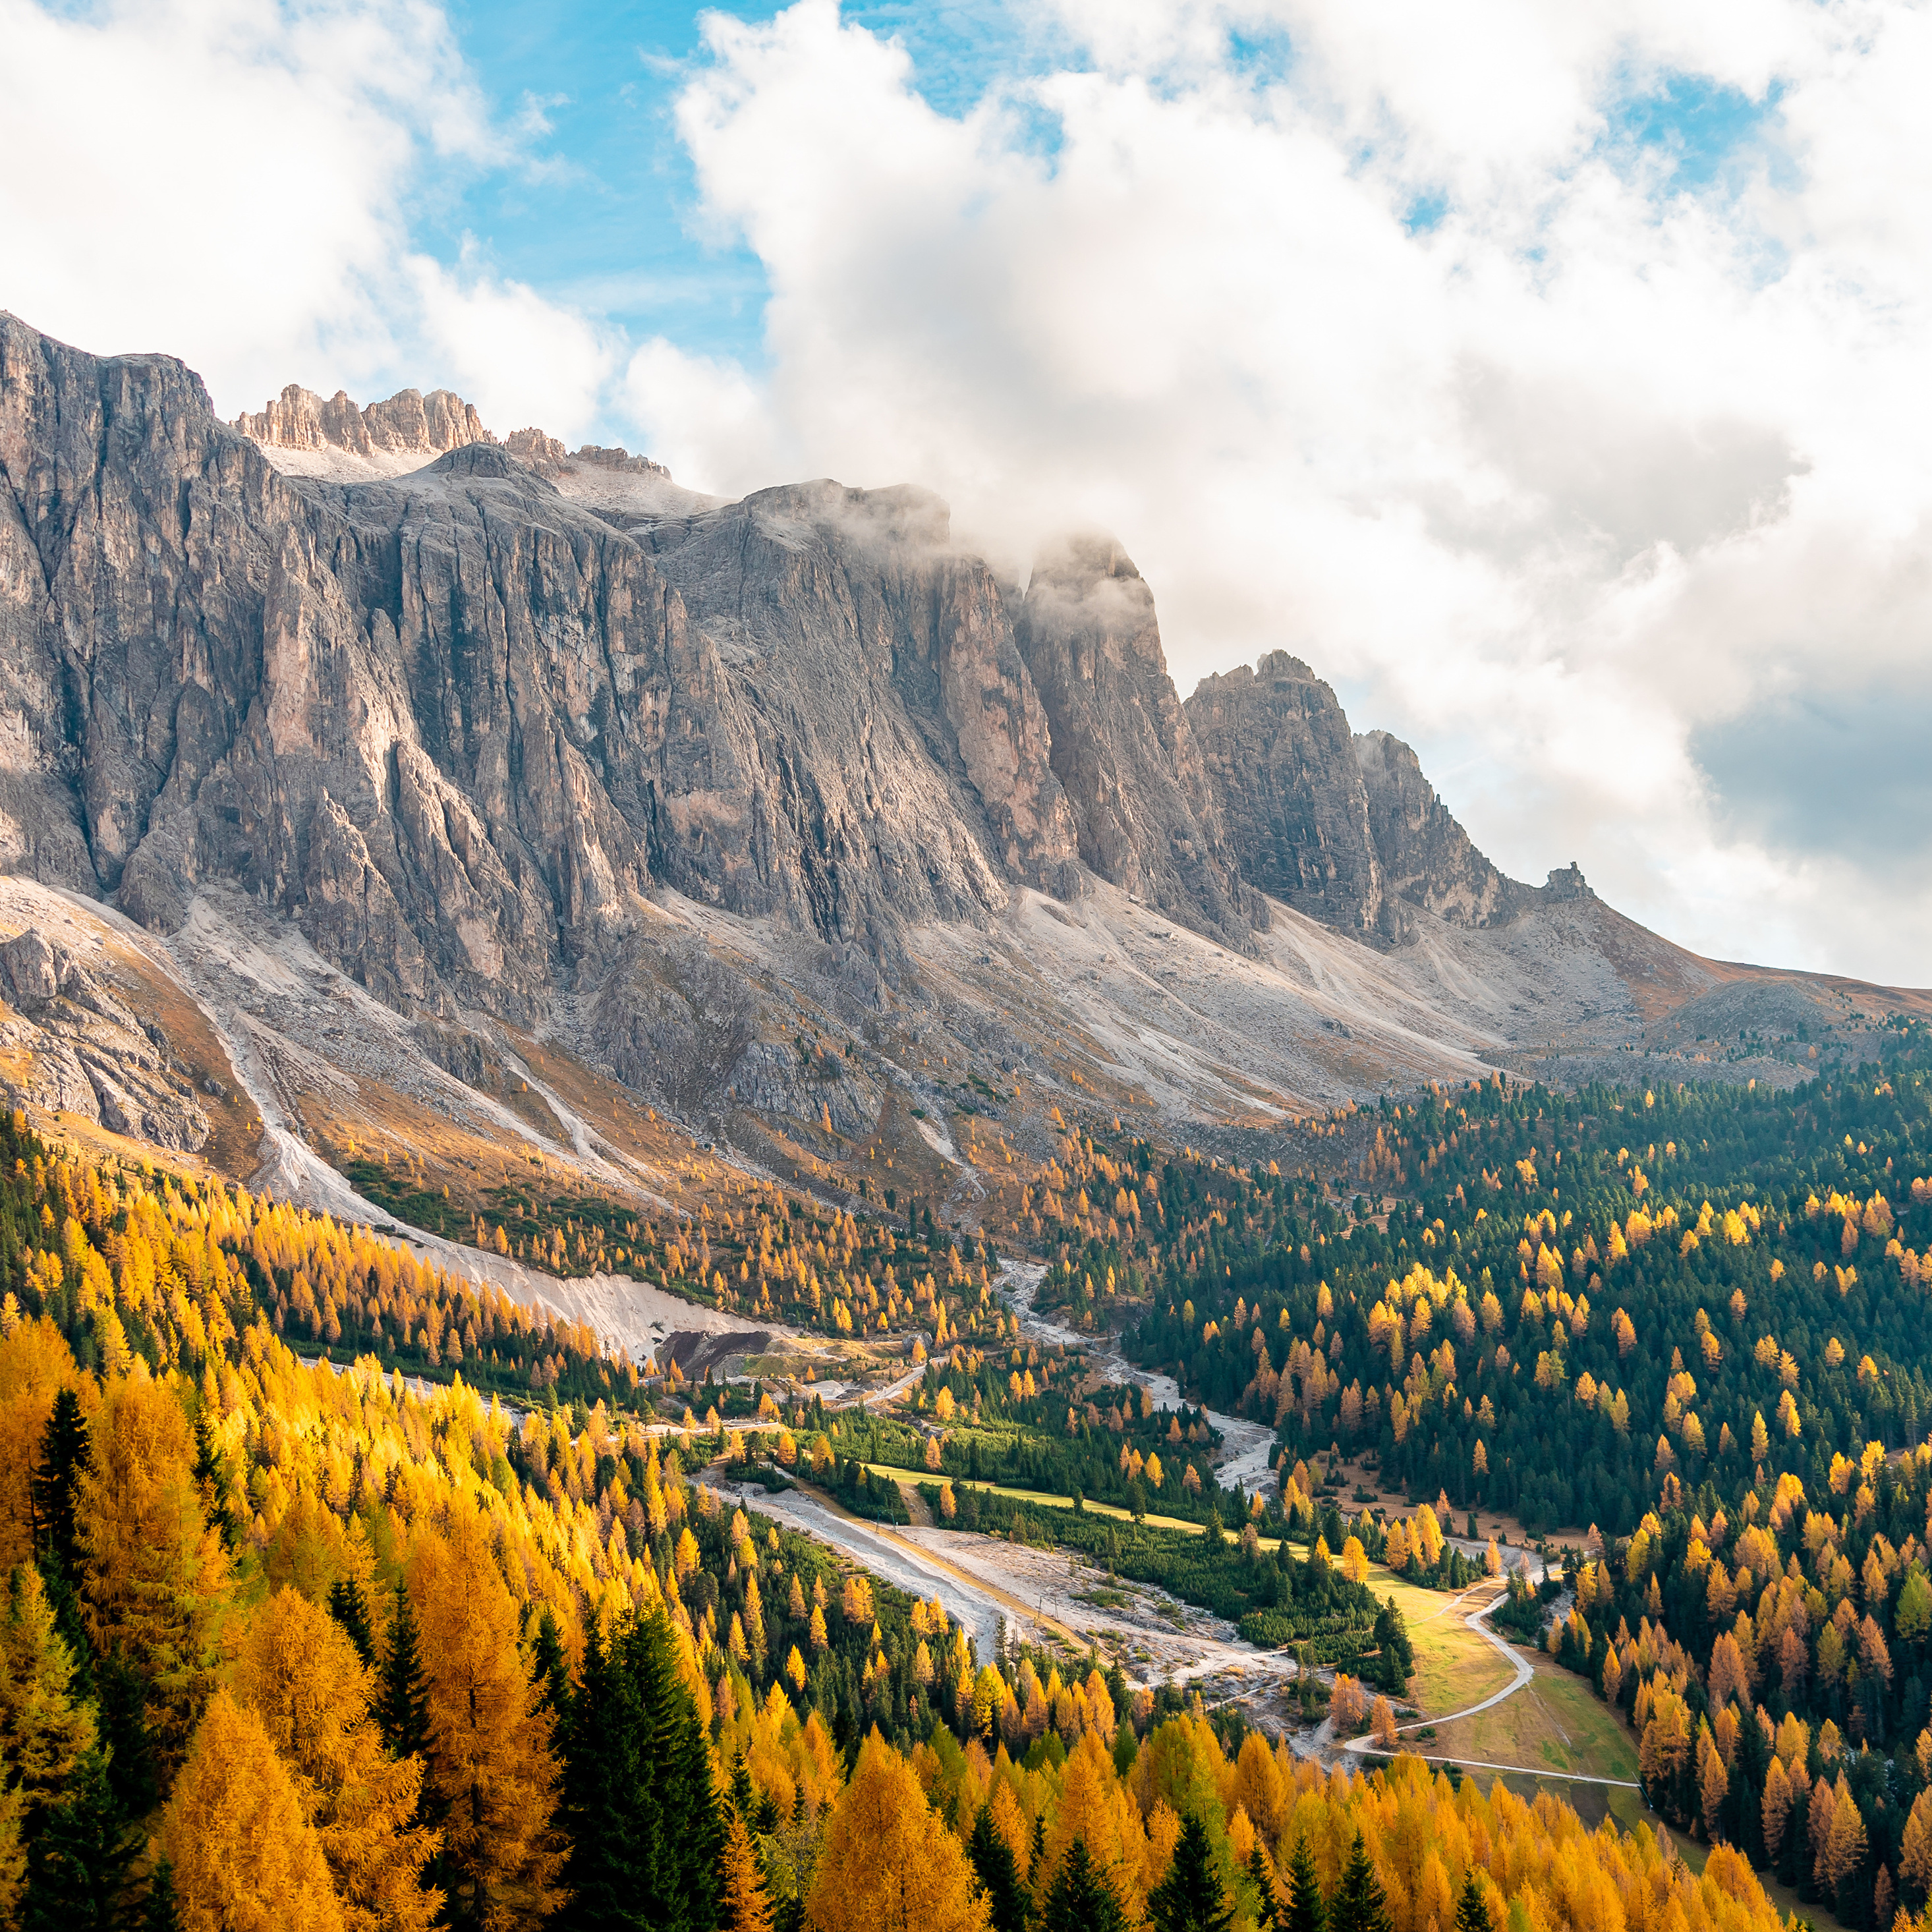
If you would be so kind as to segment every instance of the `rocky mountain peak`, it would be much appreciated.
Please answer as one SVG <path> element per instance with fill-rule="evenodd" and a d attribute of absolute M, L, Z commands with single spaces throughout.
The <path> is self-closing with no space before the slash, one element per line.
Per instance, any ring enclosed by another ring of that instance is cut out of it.
<path fill-rule="evenodd" d="M 434 390 L 427 396 L 411 388 L 362 409 L 340 389 L 326 400 L 298 385 L 290 384 L 260 412 L 242 414 L 232 426 L 256 442 L 269 448 L 336 451 L 367 458 L 379 452 L 432 458 L 464 445 L 493 440 L 473 406 L 448 390 Z"/>
<path fill-rule="evenodd" d="M 438 389 L 425 394 L 412 388 L 362 408 L 340 389 L 327 400 L 298 384 L 290 384 L 260 412 L 243 412 L 231 425 L 272 456 L 339 457 L 362 460 L 382 473 L 393 473 L 464 447 L 499 444 L 499 439 L 484 426 L 475 406 L 449 390 Z M 512 430 L 500 444 L 520 462 L 552 480 L 584 466 L 604 472 L 669 478 L 664 466 L 621 448 L 586 445 L 572 454 L 564 442 L 533 426 Z"/>
<path fill-rule="evenodd" d="M 1046 711 L 1052 742 L 1052 765 L 1072 810 L 1080 858 L 1096 873 L 1173 918 L 1244 951 L 1268 922 L 1264 902 L 1242 878 L 1205 766 L 1168 671 L 1151 593 L 1126 553 L 1109 536 L 1084 533 L 1060 540 L 1036 560 L 1016 629 L 1019 649 Z"/>
<path fill-rule="evenodd" d="M 1261 889 L 1313 917 L 1363 938 L 1390 941 L 1404 930 L 1398 904 L 1385 891 L 1364 780 L 1348 722 L 1331 688 L 1299 659 L 1279 650 L 1201 682 L 1184 707 L 1219 800 L 1228 836 L 1246 877 Z"/>

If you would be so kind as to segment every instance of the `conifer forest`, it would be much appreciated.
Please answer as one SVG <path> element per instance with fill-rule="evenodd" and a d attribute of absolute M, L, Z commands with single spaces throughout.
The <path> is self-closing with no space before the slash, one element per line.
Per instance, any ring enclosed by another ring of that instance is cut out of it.
<path fill-rule="evenodd" d="M 1332 1122 L 1362 1148 L 1352 1195 L 1318 1178 L 1071 1124 L 1012 1229 L 1068 1341 L 1042 1349 L 1006 1306 L 999 1252 L 922 1218 L 828 1215 L 779 1196 L 716 1228 L 474 1224 L 481 1244 L 604 1243 L 620 1265 L 814 1322 L 913 1330 L 915 1368 L 887 1404 L 848 1408 L 758 1382 L 697 1386 L 328 1216 L 0 1120 L 0 1923 L 38 1928 L 649 1928 L 689 1932 L 1126 1928 L 1488 1932 L 1586 1928 L 1916 1927 L 1932 1888 L 1932 1037 L 1900 1024 L 1868 1060 L 1792 1086 L 1435 1086 Z M 799 1486 L 882 1526 L 921 1512 L 950 1532 L 1060 1550 L 1198 1608 L 1294 1661 L 1300 1724 L 1271 1730 L 1105 1657 L 984 1636 L 758 1505 Z M 1495 1618 L 1628 1733 L 1646 1814 L 1633 1825 L 1419 1753 L 1398 1732 L 1417 1664 L 1407 1604 L 1502 1587 Z M 1265 1483 L 1222 1483 L 1217 1415 L 1274 1432 Z M 1180 1393 L 1160 1403 L 1101 1361 L 1108 1331 Z M 1496 1537 L 1505 1519 L 1548 1560 L 1508 1569 Z"/>

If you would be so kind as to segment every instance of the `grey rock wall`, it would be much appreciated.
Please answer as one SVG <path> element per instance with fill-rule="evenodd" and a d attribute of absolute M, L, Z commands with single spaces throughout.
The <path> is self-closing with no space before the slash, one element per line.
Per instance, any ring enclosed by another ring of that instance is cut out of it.
<path fill-rule="evenodd" d="M 1228 836 L 1245 876 L 1258 887 L 1318 920 L 1369 941 L 1396 940 L 1403 932 L 1400 904 L 1385 892 L 1364 782 L 1348 722 L 1331 689 L 1299 659 L 1277 651 L 1246 667 L 1203 680 L 1184 707 L 1218 798 Z"/>
<path fill-rule="evenodd" d="M 1184 924 L 1240 950 L 1252 950 L 1253 932 L 1266 926 L 1266 906 L 1242 876 L 1208 773 L 1168 671 L 1150 591 L 1126 554 L 1109 538 L 1090 536 L 1064 541 L 1036 561 L 1018 630 L 1019 648 L 1047 714 L 1052 768 L 1072 806 L 1080 858 L 1097 874 Z"/>

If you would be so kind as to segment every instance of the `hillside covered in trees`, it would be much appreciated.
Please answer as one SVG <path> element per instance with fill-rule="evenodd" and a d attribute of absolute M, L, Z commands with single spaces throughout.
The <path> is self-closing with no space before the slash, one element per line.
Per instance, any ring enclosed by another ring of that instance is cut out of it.
<path fill-rule="evenodd" d="M 1742 1862 L 1715 1858 L 1695 1878 L 1652 1834 L 1588 1835 L 1564 1809 L 1434 1779 L 1411 1761 L 1367 1778 L 1324 1775 L 1251 1733 L 1232 1753 L 1204 1716 L 1131 1690 L 1115 1672 L 1039 1673 L 1032 1657 L 983 1660 L 938 1605 L 911 1599 L 692 1480 L 696 1438 L 654 1432 L 619 1406 L 628 1378 L 582 1336 L 548 1339 L 580 1396 L 516 1411 L 471 1384 L 531 1343 L 513 1312 L 460 1300 L 380 1241 L 225 1190 L 56 1154 L 13 1123 L 0 1215 L 0 1921 L 25 1927 L 628 1926 L 981 1928 L 1301 1924 L 1318 1897 L 1335 1927 L 1569 1922 L 1744 1929 L 1778 1922 Z M 350 1294 L 449 1378 L 421 1395 L 377 1360 L 304 1362 L 275 1320 Z"/>
<path fill-rule="evenodd" d="M 1548 1640 L 1638 1730 L 1646 1791 L 1666 1816 L 1739 1849 L 1852 1925 L 1881 1924 L 1932 1894 L 1932 1039 L 1920 1024 L 1898 1023 L 1872 1063 L 1786 1090 L 1721 1086 L 1563 1094 L 1496 1082 L 1383 1106 L 1365 1162 L 1367 1185 L 1394 1207 L 1332 1200 L 1305 1180 L 1195 1158 L 1159 1162 L 1138 1147 L 1139 1222 L 1167 1238 L 1127 1249 L 1115 1265 L 1142 1269 L 1150 1304 L 1132 1340 L 1143 1359 L 1174 1368 L 1190 1396 L 1275 1422 L 1282 1466 L 1330 1448 L 1366 1459 L 1386 1485 L 1468 1510 L 1518 1514 L 1532 1529 L 1588 1528 L 1587 1561 L 1570 1563 L 1574 1604 Z M 1062 1261 L 1061 1280 L 1099 1261 L 1091 1252 Z"/>

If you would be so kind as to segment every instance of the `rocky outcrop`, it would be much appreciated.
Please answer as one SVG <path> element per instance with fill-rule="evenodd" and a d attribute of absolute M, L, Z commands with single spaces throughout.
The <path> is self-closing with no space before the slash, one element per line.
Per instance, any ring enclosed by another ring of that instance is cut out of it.
<path fill-rule="evenodd" d="M 1384 892 L 1366 790 L 1349 724 L 1331 688 L 1300 660 L 1280 651 L 1264 656 L 1256 664 L 1203 680 L 1184 707 L 1216 796 L 1228 841 L 1245 877 L 1260 889 L 1323 922 L 1370 941 L 1394 941 L 1405 930 L 1401 904 Z"/>
<path fill-rule="evenodd" d="M 41 876 L 105 895 L 151 926 L 172 928 L 204 884 L 228 880 L 296 920 L 317 948 L 392 1005 L 436 1012 L 466 1004 L 528 1023 L 560 987 L 598 982 L 650 894 L 667 888 L 731 912 L 778 915 L 861 957 L 848 977 L 877 995 L 905 922 L 986 916 L 1018 882 L 1070 890 L 1077 849 L 1071 812 L 1051 764 L 1047 720 L 1016 645 L 1006 598 L 986 566 L 950 548 L 944 507 L 921 493 L 802 486 L 699 514 L 626 525 L 568 500 L 498 444 L 470 441 L 406 476 L 344 484 L 278 475 L 254 442 L 216 421 L 198 380 L 166 358 L 92 358 L 7 319 L 0 328 L 0 845 Z"/>
<path fill-rule="evenodd" d="M 1526 904 L 1531 889 L 1506 878 L 1479 851 L 1426 781 L 1413 749 L 1385 732 L 1375 731 L 1356 736 L 1354 746 L 1367 796 L 1371 826 L 1386 890 L 1457 925 L 1474 927 L 1506 923 Z"/>
<path fill-rule="evenodd" d="M 340 390 L 328 400 L 292 383 L 258 412 L 243 412 L 231 426 L 268 452 L 328 453 L 368 459 L 384 457 L 416 458 L 424 464 L 454 449 L 499 440 L 483 424 L 476 407 L 452 392 L 406 389 L 364 409 Z M 562 441 L 532 426 L 513 430 L 501 440 L 502 447 L 524 464 L 553 481 L 581 467 L 668 479 L 665 466 L 622 448 L 585 445 L 573 454 Z M 409 466 L 392 463 L 390 470 Z"/>
<path fill-rule="evenodd" d="M 1166 668 L 1150 591 L 1120 547 L 1102 536 L 1068 539 L 1036 561 L 1018 632 L 1020 650 L 1045 708 L 1052 740 L 1051 764 L 1072 807 L 1080 856 L 1096 873 L 1183 923 L 1245 950 L 1267 918 L 1264 902 L 1240 875 L 1209 778 Z"/>
<path fill-rule="evenodd" d="M 341 390 L 326 400 L 297 385 L 290 384 L 260 412 L 238 416 L 233 426 L 240 433 L 265 446 L 290 449 L 333 449 L 365 457 L 379 452 L 420 455 L 426 460 L 458 447 L 494 440 L 483 426 L 474 406 L 448 390 L 434 390 L 426 397 L 412 388 L 362 410 Z"/>
<path fill-rule="evenodd" d="M 169 1061 L 164 1042 L 143 1027 L 106 981 L 36 928 L 31 928 L 0 944 L 0 997 L 13 1011 L 0 1012 L 0 1087 L 13 1105 L 34 1105 L 50 1112 L 76 1114 L 116 1132 L 184 1152 L 198 1150 L 208 1138 L 208 1123 L 184 1075 Z"/>
<path fill-rule="evenodd" d="M 1300 660 L 1278 651 L 1247 667 L 1204 680 L 1186 704 L 1186 716 L 1208 772 L 1231 848 L 1244 875 L 1262 890 L 1325 923 L 1378 945 L 1401 944 L 1412 934 L 1414 908 L 1470 928 L 1508 922 L 1538 894 L 1503 875 L 1474 846 L 1424 777 L 1413 750 L 1384 732 L 1354 734 L 1332 691 Z M 1546 896 L 1576 896 L 1554 873 Z"/>

